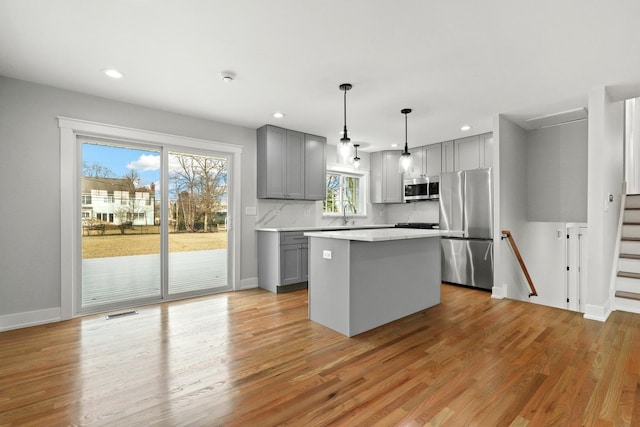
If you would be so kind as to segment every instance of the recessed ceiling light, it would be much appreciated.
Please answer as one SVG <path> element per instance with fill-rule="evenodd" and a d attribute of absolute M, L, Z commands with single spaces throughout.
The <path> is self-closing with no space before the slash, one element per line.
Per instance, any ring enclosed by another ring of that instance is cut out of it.
<path fill-rule="evenodd" d="M 462 125 L 460 129 L 465 132 L 470 130 L 471 128 L 471 126 L 469 125 Z"/>
<path fill-rule="evenodd" d="M 391 147 L 398 147 L 398 144 L 396 143 L 392 144 L 391 143 Z"/>
<path fill-rule="evenodd" d="M 278 118 L 279 119 L 285 117 L 285 114 L 284 114 L 280 112 L 274 112 L 273 115 L 274 118 Z"/>
<path fill-rule="evenodd" d="M 111 78 L 115 79 L 119 79 L 123 77 L 123 74 L 119 71 L 115 69 L 103 69 L 104 74 Z"/>

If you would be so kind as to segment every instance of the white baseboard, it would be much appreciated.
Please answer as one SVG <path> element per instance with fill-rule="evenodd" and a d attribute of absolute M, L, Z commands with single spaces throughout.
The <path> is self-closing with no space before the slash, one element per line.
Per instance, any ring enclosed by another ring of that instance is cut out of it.
<path fill-rule="evenodd" d="M 61 313 L 61 307 L 54 308 L 4 315 L 0 316 L 0 332 L 15 329 L 49 323 L 57 322 L 62 320 Z"/>
<path fill-rule="evenodd" d="M 252 289 L 258 287 L 258 280 L 257 276 L 252 278 L 242 279 L 240 281 L 240 287 L 238 290 Z"/>
<path fill-rule="evenodd" d="M 506 289 L 507 285 L 505 284 L 501 287 L 497 286 L 493 286 L 492 289 L 492 293 L 491 297 L 495 299 L 504 299 L 506 296 Z"/>
<path fill-rule="evenodd" d="M 588 304 L 585 305 L 585 312 L 583 317 L 587 319 L 605 322 L 611 313 L 611 307 L 610 302 L 611 301 L 607 300 L 604 305 L 600 306 Z"/>
<path fill-rule="evenodd" d="M 636 300 L 629 299 L 623 298 L 615 298 L 614 303 L 615 305 L 614 309 L 616 310 L 628 312 L 638 314 L 640 314 L 640 301 Z"/>

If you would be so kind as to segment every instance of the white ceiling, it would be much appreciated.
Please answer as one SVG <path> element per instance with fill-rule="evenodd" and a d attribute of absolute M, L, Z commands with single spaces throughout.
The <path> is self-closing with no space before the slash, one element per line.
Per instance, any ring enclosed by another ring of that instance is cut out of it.
<path fill-rule="evenodd" d="M 447 0 L 321 0 L 0 0 L 0 75 L 26 80 L 145 106 L 255 128 L 267 123 L 325 136 L 335 144 L 343 125 L 343 98 L 338 84 L 345 82 L 354 84 L 347 96 L 347 124 L 353 141 L 361 143 L 366 152 L 404 143 L 404 118 L 401 108 L 413 108 L 407 122 L 410 147 L 461 137 L 460 125 L 472 125 L 471 135 L 492 130 L 493 117 L 500 112 L 516 120 L 587 106 L 588 90 L 600 86 L 614 86 L 617 96 L 640 95 L 640 0 Z M 126 74 L 122 80 L 112 80 L 101 74 L 103 68 L 115 68 Z M 233 71 L 237 77 L 231 85 L 221 82 L 220 72 Z M 277 121 L 271 115 L 280 110 L 287 116 Z"/>

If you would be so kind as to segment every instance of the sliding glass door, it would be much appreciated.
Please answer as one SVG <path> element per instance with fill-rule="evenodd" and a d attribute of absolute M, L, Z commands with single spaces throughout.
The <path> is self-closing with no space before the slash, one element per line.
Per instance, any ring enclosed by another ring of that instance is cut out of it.
<path fill-rule="evenodd" d="M 81 190 L 82 270 L 81 306 L 84 311 L 103 306 L 118 305 L 128 301 L 161 299 L 161 239 L 158 212 L 160 201 L 156 190 L 160 177 L 160 152 L 128 145 L 85 140 L 81 142 L 82 156 Z"/>
<path fill-rule="evenodd" d="M 192 152 L 188 150 L 172 151 L 166 147 L 156 147 L 86 138 L 78 138 L 81 149 L 80 199 L 82 238 L 81 280 L 79 292 L 79 312 L 89 312 L 150 302 L 204 294 L 230 288 L 228 279 L 227 232 L 228 181 L 229 157 L 212 153 Z"/>
<path fill-rule="evenodd" d="M 168 227 L 168 291 L 169 295 L 219 289 L 227 287 L 227 227 L 228 199 L 227 195 L 228 159 L 220 156 L 200 155 L 181 152 L 169 152 L 168 157 L 169 169 L 168 182 L 169 192 Z"/>

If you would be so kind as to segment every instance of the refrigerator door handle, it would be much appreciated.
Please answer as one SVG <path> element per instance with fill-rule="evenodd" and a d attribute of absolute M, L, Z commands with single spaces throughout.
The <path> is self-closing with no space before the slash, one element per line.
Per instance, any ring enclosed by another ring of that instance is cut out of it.
<path fill-rule="evenodd" d="M 491 258 L 491 262 L 493 263 L 493 241 L 491 241 L 487 247 L 487 248 L 484 255 L 484 259 L 485 261 L 489 258 Z"/>
<path fill-rule="evenodd" d="M 462 221 L 463 237 L 468 239 L 469 235 L 469 231 L 467 217 L 466 201 L 467 195 L 467 174 L 464 172 L 462 172 L 461 177 L 461 184 L 463 197 L 461 202 L 462 214 Z"/>

